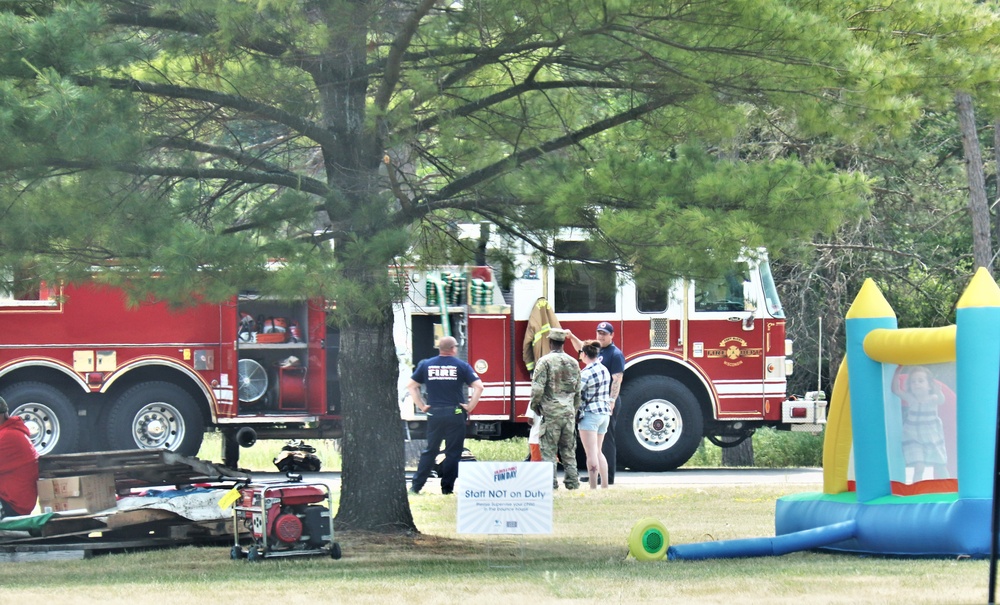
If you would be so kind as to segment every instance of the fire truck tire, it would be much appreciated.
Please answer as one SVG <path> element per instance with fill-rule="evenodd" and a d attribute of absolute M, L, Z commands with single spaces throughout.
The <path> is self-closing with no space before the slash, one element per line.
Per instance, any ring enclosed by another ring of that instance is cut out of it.
<path fill-rule="evenodd" d="M 108 415 L 108 439 L 110 447 L 117 450 L 144 449 L 166 449 L 187 456 L 196 455 L 201 446 L 205 429 L 204 419 L 194 399 L 183 388 L 167 382 L 149 382 L 135 385 L 124 392 L 115 402 Z"/>
<path fill-rule="evenodd" d="M 39 455 L 71 453 L 75 451 L 79 440 L 79 423 L 77 411 L 67 395 L 53 386 L 37 382 L 21 382 L 12 384 L 1 393 L 12 414 L 20 416 L 30 430 L 32 443 Z"/>
<path fill-rule="evenodd" d="M 624 383 L 621 398 L 622 408 L 619 412 L 615 436 L 619 463 L 635 471 L 650 472 L 674 470 L 687 462 L 697 449 L 703 437 L 704 419 L 695 396 L 678 380 L 663 376 L 644 376 Z"/>

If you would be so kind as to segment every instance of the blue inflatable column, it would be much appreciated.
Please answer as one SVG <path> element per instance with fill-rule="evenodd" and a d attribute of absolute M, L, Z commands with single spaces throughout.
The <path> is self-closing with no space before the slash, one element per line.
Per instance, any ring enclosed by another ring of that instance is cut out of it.
<path fill-rule="evenodd" d="M 993 498 L 994 456 L 997 424 L 998 380 L 1000 376 L 1000 288 L 985 269 L 979 268 L 957 304 L 956 321 L 957 326 L 956 343 L 956 403 L 958 474 L 959 498 Z"/>
<path fill-rule="evenodd" d="M 772 538 L 752 538 L 687 544 L 670 546 L 667 551 L 667 560 L 700 560 L 718 558 L 753 557 L 764 556 L 778 556 L 798 551 L 820 548 L 855 538 L 857 533 L 857 522 L 852 519 L 841 522 L 777 536 Z"/>
<path fill-rule="evenodd" d="M 847 355 L 847 365 L 849 369 L 849 390 L 850 394 L 856 492 L 858 502 L 865 502 L 892 494 L 888 461 L 886 427 L 883 397 L 883 381 L 882 364 L 868 357 L 864 350 L 864 338 L 875 329 L 895 329 L 897 325 L 895 313 L 873 280 L 869 278 L 864 283 L 846 315 Z"/>

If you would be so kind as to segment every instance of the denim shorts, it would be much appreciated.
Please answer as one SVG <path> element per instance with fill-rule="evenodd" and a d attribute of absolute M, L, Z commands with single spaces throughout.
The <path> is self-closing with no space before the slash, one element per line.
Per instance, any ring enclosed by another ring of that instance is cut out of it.
<path fill-rule="evenodd" d="M 605 434 L 608 430 L 610 418 L 610 414 L 589 412 L 583 412 L 583 418 L 578 425 L 580 430 L 595 431 L 599 434 Z"/>

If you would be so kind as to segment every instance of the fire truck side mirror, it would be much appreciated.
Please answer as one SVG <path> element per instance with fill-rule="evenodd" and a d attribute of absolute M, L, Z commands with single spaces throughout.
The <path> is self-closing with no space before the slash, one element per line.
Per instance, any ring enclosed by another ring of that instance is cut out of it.
<path fill-rule="evenodd" d="M 757 302 L 758 298 L 755 292 L 752 282 L 748 280 L 743 282 L 743 293 L 744 309 L 750 311 L 755 311 L 757 307 Z"/>

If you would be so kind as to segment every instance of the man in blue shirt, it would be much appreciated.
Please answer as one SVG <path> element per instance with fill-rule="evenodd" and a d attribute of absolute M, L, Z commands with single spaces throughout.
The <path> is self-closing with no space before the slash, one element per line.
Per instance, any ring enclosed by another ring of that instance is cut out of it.
<path fill-rule="evenodd" d="M 415 405 L 428 415 L 427 438 L 427 448 L 421 454 L 417 470 L 412 481 L 410 492 L 418 495 L 428 478 L 442 441 L 445 441 L 445 459 L 441 466 L 441 490 L 443 494 L 452 494 L 458 473 L 458 464 L 463 451 L 468 414 L 477 406 L 484 387 L 479 377 L 468 363 L 456 357 L 458 343 L 454 337 L 444 335 L 438 342 L 439 356 L 421 361 L 412 374 L 407 388 Z M 420 385 L 425 385 L 427 402 L 423 401 L 420 391 Z M 468 403 L 464 403 L 469 386 L 473 391 Z"/>

